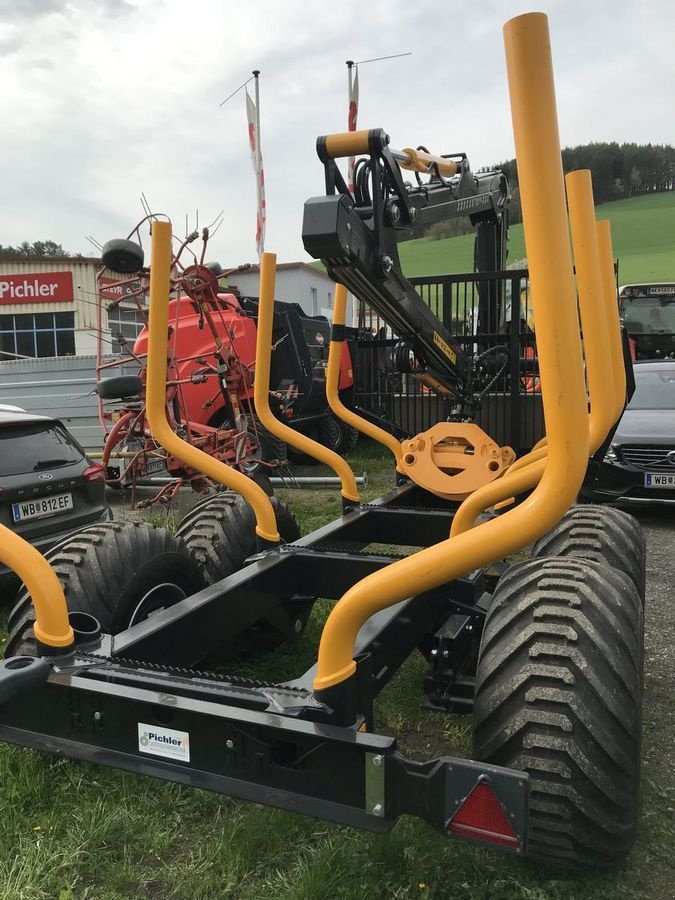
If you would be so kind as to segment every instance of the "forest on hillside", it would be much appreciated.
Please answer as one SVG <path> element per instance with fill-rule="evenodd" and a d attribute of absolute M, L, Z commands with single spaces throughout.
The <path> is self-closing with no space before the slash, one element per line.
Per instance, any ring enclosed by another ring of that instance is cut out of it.
<path fill-rule="evenodd" d="M 649 193 L 675 190 L 675 149 L 672 145 L 605 142 L 595 142 L 561 150 L 564 173 L 580 169 L 591 169 L 593 190 L 596 205 L 611 201 Z M 489 168 L 503 170 L 508 179 L 511 191 L 511 201 L 509 217 L 512 224 L 522 221 L 516 161 L 512 158 Z M 432 225 L 425 234 L 429 237 L 439 239 L 473 231 L 468 217 L 456 220 Z"/>

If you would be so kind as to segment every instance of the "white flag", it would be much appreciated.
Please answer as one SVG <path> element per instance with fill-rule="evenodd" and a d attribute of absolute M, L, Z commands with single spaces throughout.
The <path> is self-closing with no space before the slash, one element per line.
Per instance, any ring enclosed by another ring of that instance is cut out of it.
<path fill-rule="evenodd" d="M 358 114 L 359 93 L 358 74 L 358 68 L 355 66 L 355 73 L 350 85 L 348 119 L 348 129 L 351 133 L 356 130 Z M 354 157 L 349 157 L 348 164 L 348 185 L 350 190 L 353 191 L 353 185 Z"/>
<path fill-rule="evenodd" d="M 260 144 L 259 124 L 255 104 L 246 90 L 246 101 L 249 141 L 253 166 L 256 179 L 257 206 L 256 229 L 256 242 L 259 261 L 264 251 L 266 216 L 266 205 L 265 196 L 264 173 Z"/>

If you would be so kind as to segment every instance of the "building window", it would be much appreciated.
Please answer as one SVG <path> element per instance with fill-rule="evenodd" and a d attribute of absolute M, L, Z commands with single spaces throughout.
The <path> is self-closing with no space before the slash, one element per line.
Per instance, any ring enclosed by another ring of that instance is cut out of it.
<path fill-rule="evenodd" d="M 310 315 L 317 315 L 318 297 L 318 293 L 317 288 L 310 288 Z"/>
<path fill-rule="evenodd" d="M 5 315 L 0 315 L 0 359 L 19 357 L 49 357 L 75 355 L 74 313 L 70 312 L 61 313 L 48 313 Z"/>
<path fill-rule="evenodd" d="M 120 334 L 131 347 L 146 324 L 146 314 L 135 308 L 131 309 L 118 306 L 108 313 L 108 323 L 112 338 L 112 351 L 119 353 L 123 352 L 123 347 L 120 343 L 118 338 Z"/>

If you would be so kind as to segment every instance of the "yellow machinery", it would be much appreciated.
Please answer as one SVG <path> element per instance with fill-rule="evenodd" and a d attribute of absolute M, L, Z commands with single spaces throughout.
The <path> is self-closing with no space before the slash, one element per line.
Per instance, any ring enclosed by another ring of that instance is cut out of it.
<path fill-rule="evenodd" d="M 450 336 L 436 328 L 405 282 L 381 223 L 405 227 L 414 207 L 400 177 L 401 166 L 428 175 L 451 194 L 463 163 L 411 149 L 394 152 L 380 129 L 320 138 L 318 148 L 326 169 L 327 194 L 306 203 L 303 236 L 338 281 L 326 390 L 333 413 L 386 447 L 393 457 L 398 486 L 376 502 L 362 505 L 353 474 L 344 459 L 279 423 L 267 408 L 276 258 L 267 252 L 262 259 L 255 394 L 257 412 L 267 429 L 334 468 L 341 481 L 343 516 L 303 538 L 288 535 L 287 511 L 249 479 L 180 441 L 166 423 L 164 396 L 171 225 L 153 222 L 147 408 L 155 439 L 225 487 L 186 515 L 175 539 L 147 525 L 96 525 L 59 547 L 48 564 L 5 529 L 0 557 L 20 574 L 28 589 L 10 617 L 6 659 L 0 666 L 0 738 L 377 831 L 387 831 L 401 814 L 416 814 L 445 834 L 548 860 L 604 866 L 622 859 L 635 841 L 638 790 L 644 567 L 640 531 L 628 515 L 574 506 L 589 458 L 615 425 L 625 403 L 626 381 L 612 278 L 609 228 L 595 221 L 589 172 L 575 172 L 563 179 L 546 16 L 535 12 L 507 22 L 504 37 L 546 425 L 546 440 L 520 461 L 470 423 L 443 423 L 402 444 L 343 405 L 336 391 L 348 288 L 430 328 L 418 344 L 431 378 L 452 395 L 462 362 Z M 405 659 L 419 648 L 428 661 L 424 702 L 437 710 L 473 713 L 474 759 L 409 760 L 377 729 L 375 700 Z M 191 668 L 220 656 L 232 663 L 241 645 L 262 650 L 301 636 L 316 597 L 335 601 L 321 634 L 316 665 L 285 683 L 260 683 L 236 675 L 205 675 Z M 352 196 L 336 169 L 337 157 L 366 154 L 370 195 Z M 533 555 L 508 567 L 502 560 L 534 544 Z"/>

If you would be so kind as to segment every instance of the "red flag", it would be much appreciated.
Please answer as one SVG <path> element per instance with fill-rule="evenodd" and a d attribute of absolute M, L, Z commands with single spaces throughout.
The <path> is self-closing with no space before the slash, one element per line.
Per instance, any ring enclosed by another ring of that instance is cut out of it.
<path fill-rule="evenodd" d="M 359 93 L 358 74 L 358 68 L 354 65 L 355 73 L 353 79 L 350 80 L 348 121 L 348 129 L 351 133 L 356 130 L 358 114 Z M 348 164 L 348 185 L 350 190 L 353 191 L 353 183 L 354 157 L 349 157 Z"/>
<path fill-rule="evenodd" d="M 264 172 L 260 144 L 259 124 L 255 104 L 246 90 L 246 104 L 248 124 L 249 143 L 254 171 L 256 178 L 257 209 L 256 224 L 256 242 L 259 259 L 261 259 L 264 248 L 266 217 L 266 208 L 264 178 Z"/>

